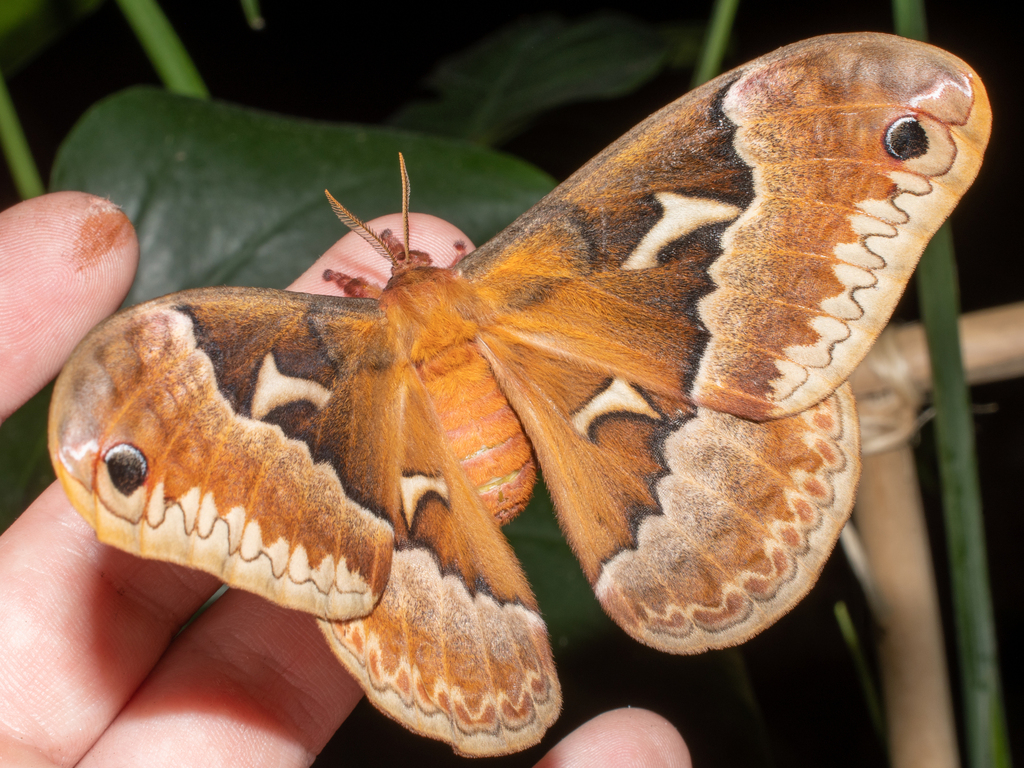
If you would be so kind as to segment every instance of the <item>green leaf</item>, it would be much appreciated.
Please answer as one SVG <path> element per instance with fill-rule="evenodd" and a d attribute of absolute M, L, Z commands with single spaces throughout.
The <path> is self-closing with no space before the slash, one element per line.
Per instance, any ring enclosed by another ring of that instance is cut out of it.
<path fill-rule="evenodd" d="M 22 126 L 6 85 L 2 71 L 0 71 L 0 144 L 4 158 L 20 197 L 26 199 L 43 194 L 45 190 L 39 172 L 32 155 Z"/>
<path fill-rule="evenodd" d="M 455 136 L 486 145 L 500 144 L 523 129 L 529 121 L 543 111 L 574 102 L 615 97 L 628 93 L 655 75 L 664 66 L 669 49 L 668 41 L 653 27 L 624 15 L 605 13 L 571 24 L 551 15 L 524 19 L 443 62 L 428 79 L 426 84 L 441 96 L 438 100 L 415 102 L 400 110 L 390 121 L 393 125 L 441 135 Z"/>
<path fill-rule="evenodd" d="M 1 0 L 0 5 L 0 69 L 9 78 L 25 64 L 83 18 L 97 9 L 104 0 Z"/>
<path fill-rule="evenodd" d="M 46 421 L 52 388 L 48 385 L 0 425 L 0 534 L 7 528 L 16 518 L 55 478 L 48 456 L 46 442 Z"/>
<path fill-rule="evenodd" d="M 887 734 L 882 702 L 864 648 L 845 602 L 841 600 L 834 604 L 834 614 L 844 641 L 849 651 L 861 688 L 869 714 L 877 736 L 882 744 L 887 743 Z"/>
<path fill-rule="evenodd" d="M 74 128 L 58 153 L 52 180 L 53 189 L 79 189 L 109 198 L 123 208 L 137 229 L 142 251 L 139 272 L 128 298 L 130 304 L 181 289 L 213 284 L 285 287 L 345 232 L 324 198 L 325 187 L 364 220 L 400 209 L 399 150 L 405 154 L 412 181 L 414 209 L 450 219 L 478 244 L 496 233 L 553 187 L 551 178 L 524 162 L 460 142 L 375 127 L 328 124 L 278 116 L 223 103 L 198 101 L 149 88 L 134 88 L 96 104 Z"/>
<path fill-rule="evenodd" d="M 322 191 L 327 187 L 360 217 L 371 218 L 401 207 L 397 152 L 404 152 L 413 178 L 413 208 L 449 219 L 479 244 L 503 228 L 553 187 L 554 180 L 530 165 L 502 154 L 451 140 L 425 137 L 393 129 L 319 123 L 273 115 L 222 103 L 200 101 L 149 88 L 135 88 L 97 103 L 77 124 L 60 149 L 52 177 L 53 189 L 77 189 L 107 197 L 124 208 L 136 227 L 142 250 L 138 275 L 127 300 L 128 305 L 181 289 L 219 283 L 284 288 L 346 231 L 333 215 Z M 45 455 L 45 421 L 47 397 L 11 416 L 0 435 L 0 474 L 0 519 L 12 520 L 52 476 Z"/>

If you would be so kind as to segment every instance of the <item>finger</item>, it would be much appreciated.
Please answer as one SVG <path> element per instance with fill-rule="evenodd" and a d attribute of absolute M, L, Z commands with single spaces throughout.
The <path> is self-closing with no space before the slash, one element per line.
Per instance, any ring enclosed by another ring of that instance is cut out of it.
<path fill-rule="evenodd" d="M 362 691 L 332 655 L 312 616 L 288 610 L 248 593 L 232 590 L 199 618 L 172 647 L 123 712 L 79 765 L 83 767 L 109 765 L 112 758 L 126 765 L 231 766 L 308 766 L 362 697 Z"/>
<path fill-rule="evenodd" d="M 148 669 L 156 658 L 111 663 L 108 649 L 95 648 L 96 638 L 82 629 L 85 612 L 103 624 L 117 624 L 146 606 L 133 603 L 130 586 L 121 586 L 115 571 L 111 578 L 90 579 L 105 553 L 83 521 L 72 513 L 60 490 L 52 487 L 0 540 L 0 584 L 0 651 L 4 672 L 0 679 L 0 736 L 64 761 L 82 753 L 127 698 L 108 695 L 137 668 Z M 137 262 L 137 241 L 127 217 L 108 201 L 81 193 L 60 193 L 29 200 L 0 214 L 0 348 L 5 356 L 0 371 L 0 417 L 8 415 L 54 374 L 72 348 L 92 324 L 117 307 L 127 290 Z M 130 573 L 120 577 L 130 585 Z"/>
<path fill-rule="evenodd" d="M 111 756 L 154 749 L 141 764 L 157 764 L 161 755 L 174 754 L 174 765 L 190 765 L 186 755 L 195 756 L 195 765 L 208 765 L 212 754 L 232 755 L 231 764 L 242 762 L 238 756 L 239 744 L 247 745 L 243 751 L 254 764 L 304 765 L 319 751 L 361 696 L 361 690 L 344 672 L 328 648 L 310 616 L 279 608 L 244 593 L 231 592 L 219 601 L 176 641 L 85 758 L 85 764 Z M 449 263 L 466 248 L 464 235 L 435 217 L 412 217 L 412 246 L 428 249 L 448 248 L 439 258 L 439 263 Z M 325 262 L 357 274 L 362 267 L 352 256 L 373 251 L 361 240 L 350 236 L 318 261 L 294 287 L 320 292 L 336 285 L 322 279 Z M 196 727 L 198 715 L 212 720 L 213 730 Z M 155 592 L 161 601 L 173 598 L 151 586 L 138 587 Z M 252 620 L 253 613 L 267 612 L 268 618 Z M 135 567 L 140 574 L 147 563 Z"/>
<path fill-rule="evenodd" d="M 3 363 L 0 367 L 0 422 L 8 416 L 55 375 L 79 339 L 94 325 L 117 308 L 129 289 L 138 260 L 138 244 L 130 222 L 118 207 L 104 199 L 78 192 L 61 192 L 28 200 L 0 213 L 0 347 Z"/>
<path fill-rule="evenodd" d="M 217 579 L 202 573 L 159 562 L 146 561 L 99 543 L 89 525 L 74 511 L 56 482 L 0 538 L 0 681 L 0 737 L 33 748 L 42 756 L 59 764 L 74 764 L 105 730 L 155 664 L 180 627 L 217 587 Z"/>
<path fill-rule="evenodd" d="M 691 768 L 691 760 L 686 744 L 674 726 L 659 715 L 643 709 L 621 709 L 605 713 L 589 721 L 574 731 L 551 750 L 537 764 L 536 768 L 592 768 L 626 766 L 638 768 Z"/>

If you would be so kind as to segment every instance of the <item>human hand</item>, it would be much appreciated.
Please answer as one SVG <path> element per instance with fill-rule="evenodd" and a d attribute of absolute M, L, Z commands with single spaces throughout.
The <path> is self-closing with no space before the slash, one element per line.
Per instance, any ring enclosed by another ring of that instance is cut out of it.
<path fill-rule="evenodd" d="M 89 525 L 75 512 L 57 483 L 46 490 L 0 539 L 0 765 L 48 766 L 53 765 L 308 765 L 362 697 L 362 691 L 334 658 L 311 616 L 283 608 L 242 590 L 230 590 L 181 635 L 179 630 L 220 584 L 207 574 L 163 562 L 141 559 L 99 543 Z M 97 322 L 116 309 L 130 286 L 138 256 L 138 244 L 128 219 L 110 202 L 79 193 L 57 193 L 28 201 L 0 214 L 0 420 L 6 418 L 57 373 L 76 343 Z M 643 710 L 616 710 L 592 719 L 558 744 L 538 763 L 546 768 L 589 765 L 690 766 L 686 745 L 668 721 Z M 388 267 L 354 234 L 337 243 L 291 287 L 309 292 L 339 293 L 340 288 L 322 277 L 325 267 L 365 277 L 368 265 L 387 274 Z M 448 263 L 456 257 L 455 242 L 466 237 L 446 223 L 428 216 L 413 221 L 413 245 Z M 372 226 L 397 228 L 394 218 Z"/>

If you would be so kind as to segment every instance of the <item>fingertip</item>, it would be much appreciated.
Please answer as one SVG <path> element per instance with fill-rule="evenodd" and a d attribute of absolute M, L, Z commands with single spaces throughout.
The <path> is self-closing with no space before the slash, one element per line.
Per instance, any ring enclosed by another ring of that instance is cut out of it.
<path fill-rule="evenodd" d="M 202 754 L 205 761 L 214 764 L 293 765 L 312 762 L 363 696 L 363 691 L 332 654 L 312 616 L 278 606 L 258 596 L 239 590 L 230 590 L 176 639 L 92 749 L 95 759 L 109 755 L 134 757 L 134 764 L 174 764 L 174 754 Z M 196 727 L 201 712 L 202 728 Z"/>
<path fill-rule="evenodd" d="M 333 295 L 343 295 L 342 290 L 335 282 L 324 277 L 325 270 L 360 278 L 377 287 L 385 286 L 391 275 L 391 265 L 355 232 L 349 232 L 324 253 L 289 289 L 296 291 Z M 434 266 L 449 267 L 475 248 L 465 234 L 453 224 L 430 214 L 409 213 L 410 248 L 430 254 Z M 389 214 L 366 222 L 368 227 L 379 234 L 388 228 L 401 237 L 403 226 L 401 214 Z"/>
<path fill-rule="evenodd" d="M 687 746 L 676 728 L 662 716 L 648 710 L 628 708 L 603 713 L 579 727 L 557 745 L 537 764 L 537 768 L 580 768 L 596 766 L 629 766 L 633 768 L 692 768 Z"/>
<path fill-rule="evenodd" d="M 89 329 L 120 306 L 132 282 L 138 261 L 138 244 L 131 222 L 117 206 L 105 199 L 79 192 L 59 192 L 30 199 L 0 213 L 0 348 L 5 349 L 5 367 L 0 373 L 0 419 L 16 409 L 60 369 L 70 352 Z"/>

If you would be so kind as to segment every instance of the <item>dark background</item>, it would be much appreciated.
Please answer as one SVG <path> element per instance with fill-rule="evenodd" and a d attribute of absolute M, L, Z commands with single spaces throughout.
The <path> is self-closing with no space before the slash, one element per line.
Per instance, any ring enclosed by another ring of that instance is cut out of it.
<path fill-rule="evenodd" d="M 763 732 L 775 766 L 883 765 L 885 753 L 872 731 L 849 656 L 836 627 L 831 607 L 839 598 L 848 602 L 864 638 L 872 633 L 866 608 L 843 556 L 837 552 L 826 567 L 819 584 L 795 611 L 732 655 L 708 654 L 697 659 L 675 658 L 646 649 L 615 630 L 557 656 L 567 708 L 542 747 L 509 762 L 531 764 L 562 735 L 603 710 L 623 706 L 646 706 L 668 717 L 688 739 L 697 766 L 765 764 L 742 733 Z M 422 79 L 439 61 L 522 16 L 554 10 L 571 20 L 604 7 L 618 9 L 652 22 L 707 19 L 710 2 L 676 3 L 664 10 L 634 2 L 602 5 L 563 2 L 555 6 L 485 2 L 461 18 L 427 3 L 401 12 L 389 4 L 262 2 L 266 28 L 256 33 L 247 27 L 237 2 L 161 2 L 215 98 L 324 121 L 380 122 L 410 99 L 423 95 Z M 993 106 L 994 129 L 984 168 L 954 217 L 964 311 L 1024 300 L 1019 239 L 1009 240 L 1021 216 L 1019 129 L 1020 57 L 1016 32 L 991 3 L 928 2 L 930 41 L 969 61 L 986 83 Z M 1024 759 L 1024 665 L 1017 651 L 1024 643 L 1024 592 L 1017 560 L 1024 533 L 1017 479 L 1024 475 L 1024 389 L 1019 380 L 973 388 L 974 403 L 998 405 L 998 411 L 976 416 L 991 573 L 1011 741 L 1019 760 Z M 115 4 L 110 2 L 7 81 L 45 179 L 62 138 L 91 103 L 126 86 L 159 81 Z M 560 180 L 644 116 L 688 90 L 690 71 L 667 72 L 628 98 L 573 106 L 552 112 L 502 149 L 536 163 Z M 726 69 L 788 43 L 825 32 L 892 31 L 889 4 L 823 4 L 783 1 L 740 5 Z M 414 756 L 419 764 L 459 762 L 447 748 L 407 734 L 363 703 L 327 748 L 317 764 L 389 762 Z M 954 649 L 945 554 L 929 427 L 924 428 L 919 456 L 950 652 Z M 718 709 L 714 692 L 723 678 L 741 673 L 745 664 L 761 719 Z M 18 201 L 8 176 L 0 173 L 0 206 Z M 916 302 L 911 294 L 897 313 L 903 320 L 916 317 Z"/>

